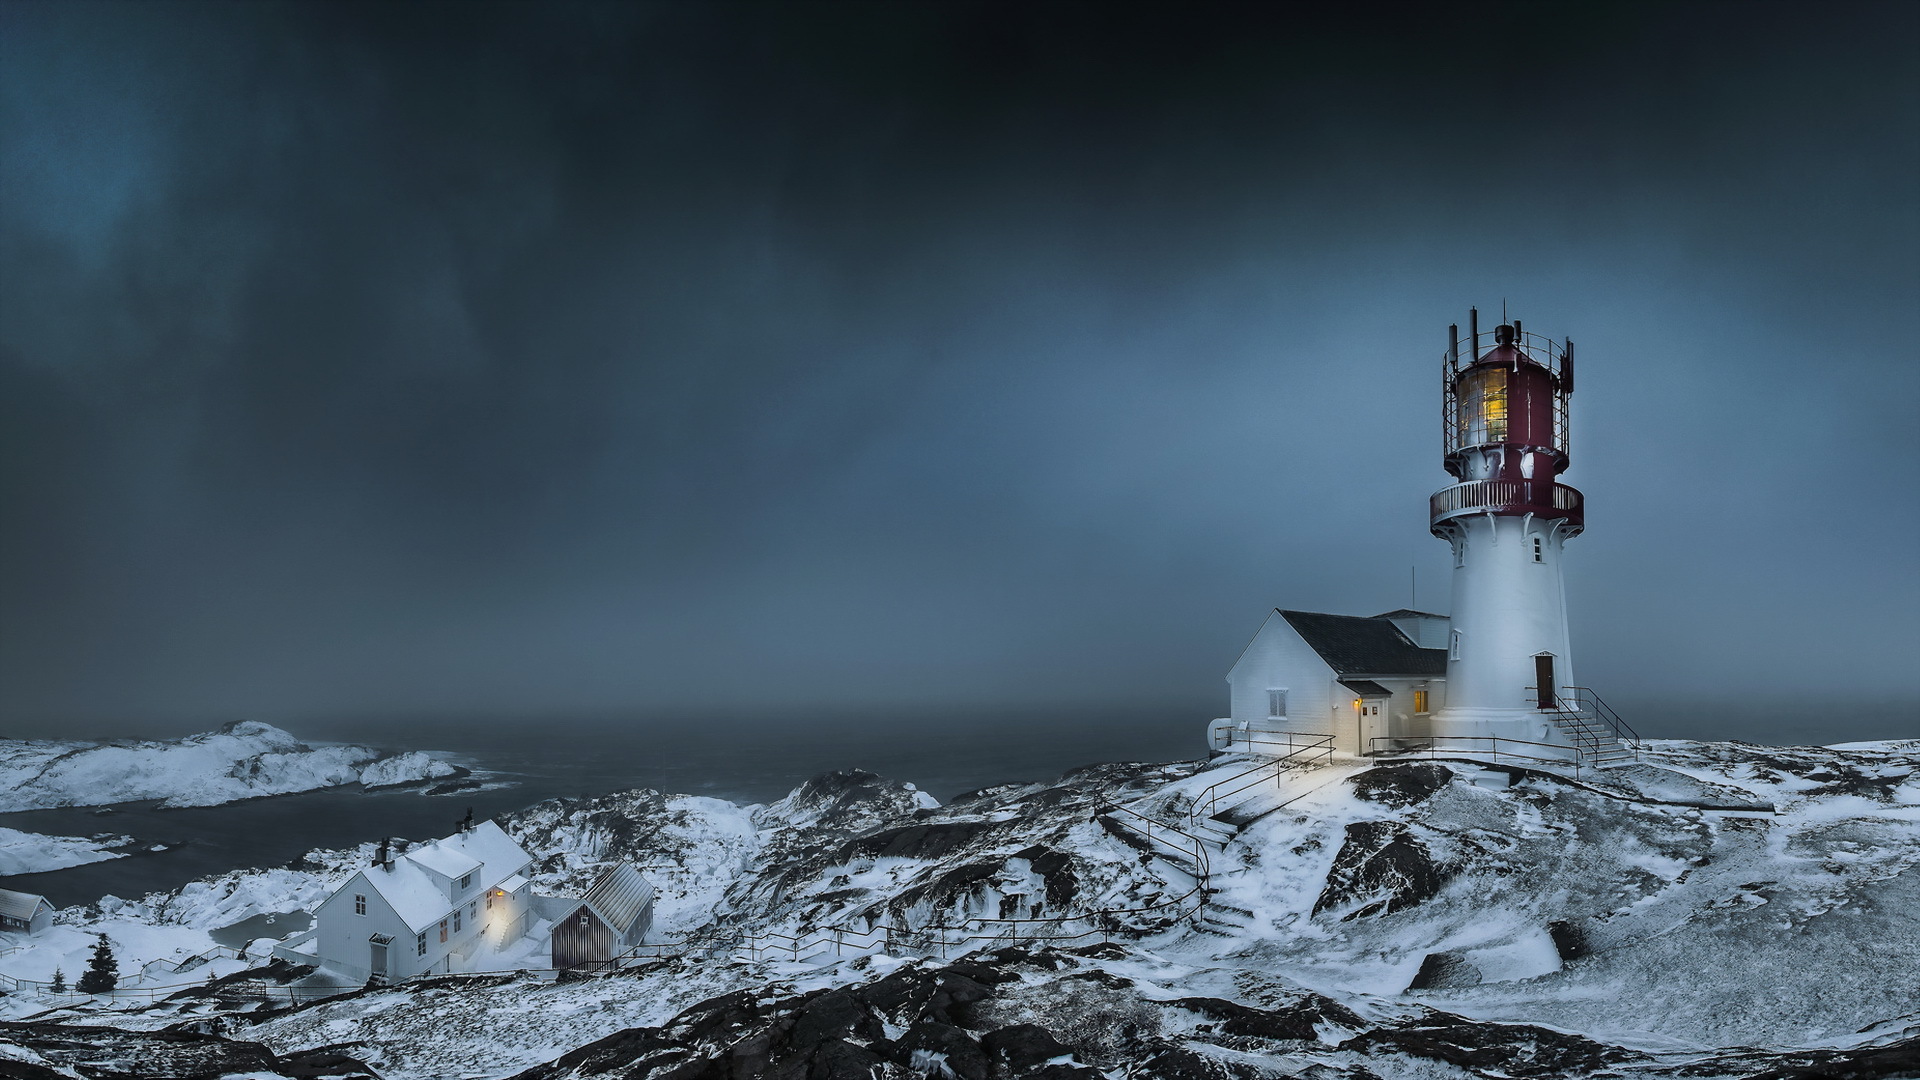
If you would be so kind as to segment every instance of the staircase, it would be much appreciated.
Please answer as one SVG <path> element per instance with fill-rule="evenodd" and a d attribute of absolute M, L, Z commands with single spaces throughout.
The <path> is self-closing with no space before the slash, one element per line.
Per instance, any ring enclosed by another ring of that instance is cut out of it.
<path fill-rule="evenodd" d="M 1225 903 L 1210 896 L 1207 900 L 1191 917 L 1190 923 L 1196 931 L 1213 936 L 1234 938 L 1247 936 L 1256 923 L 1255 913 L 1247 908 Z"/>
<path fill-rule="evenodd" d="M 1585 763 L 1598 769 L 1638 761 L 1640 738 L 1635 731 L 1589 688 L 1566 686 L 1555 698 L 1556 707 L 1548 712 L 1550 721 L 1581 750 Z"/>

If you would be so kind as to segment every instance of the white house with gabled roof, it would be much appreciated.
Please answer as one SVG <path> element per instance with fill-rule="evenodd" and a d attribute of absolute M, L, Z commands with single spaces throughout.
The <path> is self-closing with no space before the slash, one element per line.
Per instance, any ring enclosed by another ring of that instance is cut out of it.
<path fill-rule="evenodd" d="M 0 932 L 30 935 L 43 932 L 50 927 L 54 908 L 44 896 L 0 888 Z"/>
<path fill-rule="evenodd" d="M 423 973 L 461 971 L 483 945 L 492 950 L 526 933 L 531 905 L 530 883 L 525 876 L 532 859 L 492 820 L 472 824 L 470 820 L 454 835 L 399 854 L 390 853 L 384 841 L 373 865 L 359 870 L 316 909 L 311 944 L 290 942 L 277 954 L 305 962 L 315 962 L 353 980 L 393 980 Z"/>
<path fill-rule="evenodd" d="M 1403 743 L 1429 739 L 1431 716 L 1445 705 L 1449 618 L 1408 608 L 1369 617 L 1274 609 L 1227 676 L 1230 690 L 1229 716 L 1212 722 L 1209 741 L 1214 750 L 1248 748 L 1260 753 L 1277 753 L 1272 732 L 1332 735 L 1336 751 L 1355 755 L 1388 751 Z"/>

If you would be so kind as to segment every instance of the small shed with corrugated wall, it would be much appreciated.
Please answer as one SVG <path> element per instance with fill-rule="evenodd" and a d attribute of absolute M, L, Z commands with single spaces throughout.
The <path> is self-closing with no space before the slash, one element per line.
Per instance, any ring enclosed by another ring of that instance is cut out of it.
<path fill-rule="evenodd" d="M 44 896 L 0 888 L 0 932 L 35 934 L 42 932 L 50 927 L 54 909 Z"/>
<path fill-rule="evenodd" d="M 554 921 L 551 942 L 552 964 L 555 970 L 608 963 L 621 953 L 641 943 L 652 922 L 654 889 L 631 864 L 622 863 L 612 866 L 597 879 L 585 897 L 572 904 Z"/>

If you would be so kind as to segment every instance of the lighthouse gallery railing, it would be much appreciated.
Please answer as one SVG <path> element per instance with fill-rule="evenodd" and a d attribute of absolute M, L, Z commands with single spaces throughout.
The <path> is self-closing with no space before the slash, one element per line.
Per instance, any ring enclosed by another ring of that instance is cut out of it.
<path fill-rule="evenodd" d="M 1495 509 L 1515 509 L 1530 510 L 1543 516 L 1564 517 L 1576 524 L 1584 523 L 1584 498 L 1580 490 L 1549 480 L 1486 479 L 1466 482 L 1439 490 L 1430 497 L 1430 521 L 1435 524 L 1447 519 Z"/>

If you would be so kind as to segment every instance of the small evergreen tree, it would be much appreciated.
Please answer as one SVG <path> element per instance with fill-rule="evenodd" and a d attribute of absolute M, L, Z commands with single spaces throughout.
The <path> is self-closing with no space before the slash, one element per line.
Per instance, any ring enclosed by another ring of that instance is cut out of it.
<path fill-rule="evenodd" d="M 49 986 L 50 993 L 65 994 L 68 988 L 63 970 L 56 968 Z"/>
<path fill-rule="evenodd" d="M 80 992 L 91 994 L 108 993 L 115 989 L 117 982 L 117 969 L 108 939 L 104 934 L 98 934 L 87 971 L 83 973 L 75 986 Z"/>

